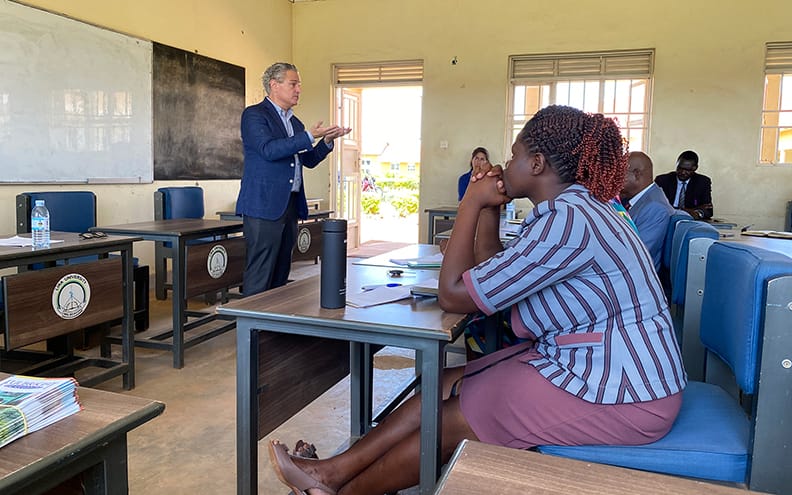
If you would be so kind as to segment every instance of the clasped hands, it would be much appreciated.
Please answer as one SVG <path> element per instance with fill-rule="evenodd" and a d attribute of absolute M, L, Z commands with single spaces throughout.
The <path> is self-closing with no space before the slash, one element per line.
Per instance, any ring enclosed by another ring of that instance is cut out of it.
<path fill-rule="evenodd" d="M 335 139 L 347 134 L 351 131 L 351 128 L 340 127 L 339 125 L 323 126 L 323 121 L 319 121 L 311 127 L 310 134 L 316 138 L 324 138 L 326 144 L 330 144 Z"/>
<path fill-rule="evenodd" d="M 503 180 L 503 167 L 500 165 L 493 165 L 488 161 L 483 164 L 475 166 L 471 172 L 470 184 L 463 199 L 464 202 L 469 196 L 475 199 L 479 207 L 488 207 L 499 206 L 507 203 L 513 199 L 506 195 L 505 186 Z"/>

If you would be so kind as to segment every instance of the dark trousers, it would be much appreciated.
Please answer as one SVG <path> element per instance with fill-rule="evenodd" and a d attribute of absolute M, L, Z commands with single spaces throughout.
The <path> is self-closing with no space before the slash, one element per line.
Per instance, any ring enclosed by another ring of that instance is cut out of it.
<path fill-rule="evenodd" d="M 290 271 L 292 256 L 292 252 L 296 242 L 297 230 L 297 211 L 296 202 L 297 194 L 293 193 L 283 216 L 276 220 L 268 220 L 246 216 L 243 217 L 243 231 L 247 249 L 245 270 L 243 276 L 243 295 L 248 296 L 287 284 Z"/>

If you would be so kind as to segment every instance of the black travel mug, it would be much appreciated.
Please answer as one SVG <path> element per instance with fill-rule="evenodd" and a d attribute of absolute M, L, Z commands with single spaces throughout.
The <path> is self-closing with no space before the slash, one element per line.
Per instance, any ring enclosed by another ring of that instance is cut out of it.
<path fill-rule="evenodd" d="M 320 281 L 320 301 L 321 307 L 331 309 L 341 308 L 345 306 L 346 296 L 347 221 L 343 219 L 327 219 L 322 222 L 322 247 Z"/>

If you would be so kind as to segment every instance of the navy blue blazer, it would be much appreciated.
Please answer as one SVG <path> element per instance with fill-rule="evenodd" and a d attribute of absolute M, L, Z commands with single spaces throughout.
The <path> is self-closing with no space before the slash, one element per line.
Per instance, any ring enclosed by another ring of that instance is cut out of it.
<path fill-rule="evenodd" d="M 240 190 L 236 205 L 236 214 L 269 220 L 276 220 L 284 214 L 289 202 L 294 176 L 295 154 L 299 155 L 302 166 L 313 169 L 333 150 L 322 138 L 314 146 L 301 120 L 294 116 L 290 117 L 295 136 L 289 137 L 280 116 L 272 103 L 266 99 L 259 103 L 248 107 L 243 112 L 241 119 L 241 131 L 244 153 L 244 167 Z M 298 194 L 298 217 L 305 220 L 308 215 L 308 211 L 303 181 Z"/>

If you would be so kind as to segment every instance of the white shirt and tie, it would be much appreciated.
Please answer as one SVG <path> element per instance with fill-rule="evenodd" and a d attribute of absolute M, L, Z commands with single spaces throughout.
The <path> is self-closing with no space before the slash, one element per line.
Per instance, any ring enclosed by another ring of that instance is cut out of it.
<path fill-rule="evenodd" d="M 276 110 L 282 121 L 289 137 L 294 137 L 294 132 L 293 127 L 291 122 L 291 118 L 294 114 L 292 109 L 284 110 L 272 101 L 267 98 Z M 299 192 L 302 181 L 302 174 L 301 165 L 298 154 L 294 154 L 294 160 L 293 165 L 295 169 L 293 182 L 291 190 L 293 192 Z M 313 142 L 313 136 L 306 130 L 306 132 Z"/>
<path fill-rule="evenodd" d="M 683 181 L 677 180 L 677 188 L 675 198 L 673 203 L 673 207 L 677 209 L 682 209 L 686 206 L 684 200 L 686 192 L 686 187 L 689 180 Z"/>

